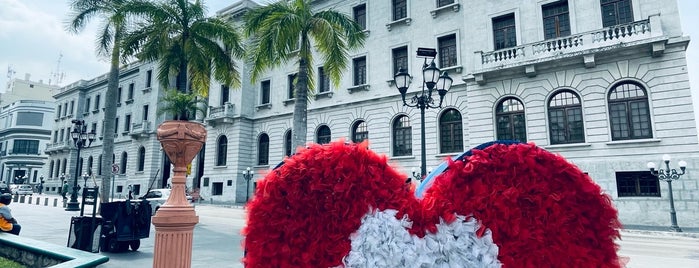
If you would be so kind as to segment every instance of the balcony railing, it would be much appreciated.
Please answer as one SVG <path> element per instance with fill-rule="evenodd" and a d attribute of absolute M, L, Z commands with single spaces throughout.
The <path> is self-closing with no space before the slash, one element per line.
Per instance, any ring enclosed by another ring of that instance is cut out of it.
<path fill-rule="evenodd" d="M 621 45 L 628 46 L 649 43 L 661 40 L 663 35 L 659 15 L 653 15 L 648 19 L 578 34 L 514 47 L 487 52 L 477 51 L 477 58 L 474 70 L 474 75 L 507 68 L 511 68 L 555 59 L 579 56 L 599 51 L 613 49 Z"/>
<path fill-rule="evenodd" d="M 208 115 L 206 119 L 207 123 L 214 125 L 220 123 L 233 123 L 233 119 L 235 116 L 235 108 L 234 104 L 226 102 L 221 106 L 216 107 L 210 106 L 209 109 Z"/>
<path fill-rule="evenodd" d="M 69 143 L 68 141 L 60 141 L 58 142 L 46 144 L 46 151 L 47 153 L 50 152 L 67 150 L 71 149 L 72 143 L 73 142 Z"/>
<path fill-rule="evenodd" d="M 131 129 L 129 133 L 133 138 L 144 137 L 148 136 L 152 133 L 151 122 L 147 121 L 142 121 L 138 123 L 132 123 Z"/>

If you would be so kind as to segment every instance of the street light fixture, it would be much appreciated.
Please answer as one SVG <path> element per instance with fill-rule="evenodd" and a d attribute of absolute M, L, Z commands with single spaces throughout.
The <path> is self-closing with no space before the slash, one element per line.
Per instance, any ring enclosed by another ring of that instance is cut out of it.
<path fill-rule="evenodd" d="M 73 187 L 70 200 L 67 204 L 66 211 L 79 211 L 79 204 L 77 198 L 79 169 L 80 161 L 80 153 L 81 149 L 89 147 L 95 139 L 95 134 L 94 129 L 88 133 L 86 124 L 85 124 L 84 120 L 79 120 L 75 119 L 71 121 L 74 125 L 73 131 L 71 131 L 71 136 L 74 142 L 77 152 L 76 162 L 74 176 Z"/>
<path fill-rule="evenodd" d="M 399 69 L 398 73 L 394 74 L 394 83 L 401 95 L 404 106 L 419 108 L 421 113 L 421 169 L 420 178 L 424 178 L 427 174 L 426 159 L 425 124 L 425 109 L 434 108 L 441 108 L 444 97 L 451 87 L 453 81 L 445 71 L 440 76 L 440 69 L 436 67 L 434 60 L 437 54 L 436 50 L 432 48 L 418 48 L 417 53 L 417 57 L 425 58 L 422 69 L 423 79 L 423 86 L 420 92 L 416 93 L 412 98 L 409 104 L 406 100 L 407 90 L 412 81 L 412 76 L 403 68 Z M 435 106 L 435 99 L 431 96 L 435 89 L 439 95 L 439 104 Z M 430 61 L 428 65 L 428 58 Z"/>
<path fill-rule="evenodd" d="M 61 181 L 61 183 L 58 188 L 58 193 L 61 194 L 62 194 L 62 189 L 66 176 L 66 174 L 65 173 L 61 173 L 59 177 Z"/>
<path fill-rule="evenodd" d="M 246 181 L 246 200 L 245 202 L 247 203 L 249 199 L 249 184 L 255 172 L 251 171 L 251 167 L 247 167 L 246 170 L 242 171 L 242 174 L 243 176 Z"/>
<path fill-rule="evenodd" d="M 669 165 L 671 158 L 667 153 L 662 156 L 663 161 L 665 164 L 665 169 L 656 170 L 656 165 L 652 162 L 648 162 L 647 166 L 650 170 L 651 174 L 656 177 L 660 180 L 665 180 L 668 184 L 669 195 L 670 205 L 670 211 L 671 223 L 670 230 L 677 232 L 682 232 L 681 228 L 678 226 L 677 222 L 676 211 L 675 211 L 673 194 L 672 183 L 673 180 L 678 180 L 681 176 L 685 174 L 687 163 L 684 161 L 679 161 L 678 166 L 680 167 L 681 173 L 680 173 L 675 169 L 670 169 Z"/>
<path fill-rule="evenodd" d="M 90 177 L 88 173 L 86 172 L 84 172 L 82 176 L 82 177 L 84 180 L 84 184 L 83 188 L 87 189 L 85 188 L 87 188 L 87 181 L 89 178 Z"/>

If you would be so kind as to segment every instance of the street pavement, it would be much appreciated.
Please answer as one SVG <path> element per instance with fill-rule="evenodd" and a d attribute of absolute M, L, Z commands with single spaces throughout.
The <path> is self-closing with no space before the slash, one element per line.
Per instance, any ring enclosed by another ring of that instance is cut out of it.
<path fill-rule="evenodd" d="M 206 204 L 195 205 L 195 210 L 199 218 L 199 223 L 194 227 L 192 262 L 192 267 L 227 267 L 234 268 L 243 267 L 240 261 L 243 255 L 240 232 L 245 224 L 245 212 L 241 206 L 226 206 Z M 685 233 L 677 233 L 654 230 L 629 229 L 622 232 L 619 255 L 630 258 L 626 268 L 653 268 L 657 267 L 694 268 L 699 267 L 699 228 L 683 228 Z M 14 215 L 22 226 L 21 236 L 61 245 L 67 245 L 71 216 L 78 216 L 79 212 L 63 211 L 59 196 L 45 194 L 40 196 L 40 205 L 36 205 L 36 194 L 33 198 L 32 204 L 13 202 L 10 206 Z M 123 253 L 98 253 L 109 257 L 110 261 L 98 267 L 132 268 L 151 267 L 153 258 L 155 233 L 154 227 L 151 226 L 150 236 L 141 240 L 141 245 L 138 251 L 130 251 Z M 58 207 L 53 207 L 53 200 L 59 198 Z M 44 200 L 50 197 L 49 206 L 44 206 Z"/>

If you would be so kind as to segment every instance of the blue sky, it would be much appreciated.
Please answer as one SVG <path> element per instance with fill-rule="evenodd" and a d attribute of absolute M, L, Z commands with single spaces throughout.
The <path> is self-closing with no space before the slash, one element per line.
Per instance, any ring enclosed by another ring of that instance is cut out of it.
<path fill-rule="evenodd" d="M 80 79 L 89 79 L 108 72 L 109 67 L 106 59 L 95 58 L 95 27 L 89 28 L 77 35 L 68 34 L 64 29 L 64 22 L 68 17 L 68 0 L 0 0 L 0 91 L 4 91 L 7 81 L 7 74 L 8 68 L 13 69 L 15 77 L 24 78 L 26 73 L 31 74 L 31 79 L 35 81 L 41 80 L 45 83 L 64 85 L 74 82 Z M 699 0 L 678 0 L 684 33 L 693 38 L 687 50 L 687 58 L 690 75 L 690 81 L 693 91 L 695 107 L 699 107 L 699 74 L 699 18 L 696 14 L 699 10 Z M 213 14 L 217 11 L 231 4 L 235 0 L 205 0 L 206 4 L 209 8 L 209 14 Z M 61 82 L 57 84 L 59 76 L 54 74 L 63 74 Z"/>

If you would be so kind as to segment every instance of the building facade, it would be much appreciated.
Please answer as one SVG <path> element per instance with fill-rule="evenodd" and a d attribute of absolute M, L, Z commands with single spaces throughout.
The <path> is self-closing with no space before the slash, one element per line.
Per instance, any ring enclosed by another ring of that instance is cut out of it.
<path fill-rule="evenodd" d="M 0 184 L 30 184 L 35 187 L 42 183 L 47 173 L 45 165 L 49 157 L 44 153 L 43 149 L 50 140 L 50 132 L 53 122 L 54 103 L 50 101 L 30 100 L 19 100 L 0 108 L 0 154 Z"/>
<path fill-rule="evenodd" d="M 368 37 L 364 48 L 350 52 L 349 65 L 338 88 L 332 87 L 323 74 L 321 62 L 314 62 L 316 83 L 308 110 L 308 141 L 322 143 L 340 139 L 351 141 L 368 140 L 371 149 L 388 156 L 394 166 L 409 175 L 411 170 L 420 168 L 420 110 L 404 106 L 392 78 L 399 68 L 405 68 L 415 77 L 408 91 L 408 99 L 421 89 L 423 60 L 413 53 L 420 47 L 436 48 L 435 64 L 454 79 L 454 85 L 446 95 L 441 109 L 427 109 L 425 116 L 427 167 L 434 167 L 446 158 L 488 141 L 500 139 L 515 139 L 533 143 L 564 156 L 590 175 L 613 198 L 623 224 L 668 226 L 669 191 L 666 184 L 652 176 L 646 167 L 647 162 L 660 163 L 663 154 L 671 154 L 673 169 L 678 159 L 688 162 L 687 173 L 673 184 L 679 225 L 699 227 L 699 179 L 693 170 L 699 166 L 699 149 L 685 54 L 690 38 L 682 35 L 676 0 L 616 0 L 582 1 L 577 0 L 509 1 L 505 2 L 449 0 L 420 1 L 412 0 L 379 1 L 353 0 L 347 1 L 321 0 L 312 2 L 318 10 L 333 9 L 348 14 L 364 27 Z M 290 154 L 293 102 L 293 82 L 297 67 L 293 60 L 286 65 L 268 72 L 258 81 L 249 81 L 249 63 L 239 62 L 243 76 L 242 89 L 230 89 L 214 82 L 209 91 L 209 114 L 203 119 L 208 131 L 207 142 L 192 166 L 188 186 L 201 189 L 203 198 L 217 202 L 242 202 L 253 196 L 256 181 Z M 168 165 L 152 132 L 162 118 L 154 117 L 159 91 L 155 84 L 147 88 L 149 64 L 141 64 L 123 72 L 120 82 L 125 89 L 133 80 L 138 95 L 131 104 L 123 103 L 118 112 L 120 120 L 130 120 L 131 128 L 124 134 L 124 121 L 119 122 L 120 131 L 115 136 L 115 163 L 126 163 L 123 176 L 115 184 L 123 186 L 139 184 L 141 189 L 157 172 L 160 184 L 169 176 L 157 171 Z M 63 88 L 56 96 L 59 104 L 75 98 L 79 109 L 106 89 L 106 77 Z M 241 15 L 258 5 L 252 1 L 240 1 L 216 13 L 238 26 L 241 22 Z M 65 163 L 74 163 L 67 150 L 52 150 L 53 178 L 65 172 Z M 69 129 L 70 120 L 56 119 L 59 127 L 54 128 L 54 141 L 61 144 L 60 131 Z M 84 113 L 85 120 L 100 125 L 100 111 Z M 98 140 L 86 153 L 96 159 L 101 151 Z M 150 122 L 138 135 L 133 135 L 135 124 Z M 249 167 L 255 173 L 250 181 L 241 173 Z M 147 120 L 143 117 L 145 105 L 149 107 Z"/>

